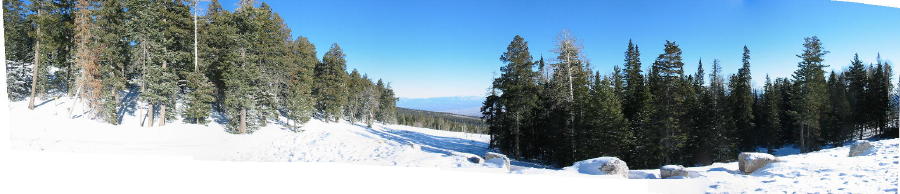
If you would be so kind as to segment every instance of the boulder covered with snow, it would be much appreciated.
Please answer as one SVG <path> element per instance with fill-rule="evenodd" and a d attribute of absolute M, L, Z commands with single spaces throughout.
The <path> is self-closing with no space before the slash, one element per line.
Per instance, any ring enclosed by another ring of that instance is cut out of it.
<path fill-rule="evenodd" d="M 484 157 L 483 156 L 485 164 L 490 164 L 498 167 L 503 168 L 509 169 L 511 164 L 510 165 L 510 161 L 508 157 L 502 154 L 493 152 L 487 152 Z"/>
<path fill-rule="evenodd" d="M 687 177 L 688 173 L 682 165 L 665 165 L 660 168 L 660 175 L 663 179 L 671 177 Z"/>
<path fill-rule="evenodd" d="M 584 174 L 601 175 L 610 175 L 621 176 L 627 178 L 629 173 L 629 169 L 625 161 L 623 161 L 615 157 L 600 157 L 598 158 L 591 159 L 580 161 L 575 163 L 571 166 L 565 168 L 569 169 L 576 170 L 580 173 Z"/>
<path fill-rule="evenodd" d="M 738 155 L 739 170 L 744 173 L 747 174 L 751 173 L 758 169 L 763 167 L 770 163 L 776 162 L 777 158 L 771 154 L 755 152 L 743 152 Z"/>
<path fill-rule="evenodd" d="M 874 146 L 870 143 L 864 140 L 860 140 L 850 146 L 849 157 L 860 156 L 869 155 L 874 152 Z"/>

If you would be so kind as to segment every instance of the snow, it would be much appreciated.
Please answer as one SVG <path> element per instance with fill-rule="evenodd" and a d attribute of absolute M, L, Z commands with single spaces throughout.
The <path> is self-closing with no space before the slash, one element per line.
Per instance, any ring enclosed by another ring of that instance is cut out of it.
<path fill-rule="evenodd" d="M 773 155 L 764 153 L 758 153 L 754 152 L 752 153 L 746 152 L 741 154 L 745 154 L 746 156 L 744 159 L 748 161 L 761 160 L 766 160 L 775 161 L 776 159 Z"/>
<path fill-rule="evenodd" d="M 900 139 L 891 139 L 872 142 L 877 149 L 876 154 L 868 156 L 848 157 L 849 147 L 838 147 L 809 153 L 779 157 L 782 162 L 772 163 L 748 175 L 742 175 L 738 173 L 736 162 L 726 163 L 716 163 L 709 166 L 688 168 L 688 170 L 701 172 L 700 176 L 711 181 L 708 191 L 713 193 L 734 191 L 773 192 L 794 192 L 798 191 L 814 193 L 880 193 L 885 192 L 896 193 L 898 185 L 897 179 L 898 167 L 898 146 Z"/>
<path fill-rule="evenodd" d="M 772 163 L 748 175 L 738 172 L 738 162 L 717 163 L 707 166 L 685 168 L 690 174 L 679 179 L 660 180 L 659 169 L 633 169 L 628 172 L 628 179 L 609 175 L 601 175 L 599 165 L 611 161 L 612 157 L 602 157 L 579 162 L 567 168 L 555 169 L 533 163 L 512 160 L 508 170 L 488 161 L 473 163 L 468 158 L 483 156 L 492 150 L 488 149 L 489 135 L 444 131 L 398 125 L 377 124 L 371 128 L 346 122 L 330 123 L 314 119 L 303 125 L 301 132 L 294 132 L 272 123 L 251 134 L 228 134 L 220 124 L 214 122 L 207 125 L 184 124 L 179 121 L 169 123 L 162 127 L 140 127 L 138 116 L 133 108 L 126 110 L 122 125 L 111 125 L 74 114 L 75 119 L 69 116 L 70 101 L 64 98 L 53 100 L 38 100 L 36 110 L 27 110 L 27 101 L 10 102 L 10 137 L 12 149 L 70 153 L 107 153 L 123 155 L 180 157 L 214 161 L 240 161 L 331 163 L 410 167 L 422 167 L 492 173 L 529 174 L 549 178 L 564 177 L 647 182 L 651 190 L 665 192 L 678 192 L 698 188 L 702 191 L 717 193 L 762 192 L 876 193 L 896 193 L 898 186 L 897 176 L 900 159 L 900 139 L 888 139 L 869 142 L 875 147 L 869 155 L 848 158 L 849 146 L 832 148 L 810 153 L 779 156 L 780 162 Z"/>
<path fill-rule="evenodd" d="M 683 166 L 675 165 L 666 165 L 659 168 L 662 170 L 677 170 L 685 168 Z"/>

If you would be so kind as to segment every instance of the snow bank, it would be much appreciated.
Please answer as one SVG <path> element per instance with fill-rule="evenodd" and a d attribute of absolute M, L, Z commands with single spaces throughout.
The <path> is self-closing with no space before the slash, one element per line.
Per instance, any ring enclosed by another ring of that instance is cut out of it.
<path fill-rule="evenodd" d="M 580 161 L 575 163 L 571 166 L 564 168 L 564 170 L 577 171 L 578 173 L 594 175 L 612 175 L 621 176 L 627 178 L 629 175 L 629 170 L 627 164 L 623 161 L 615 157 L 601 157 L 597 158 Z"/>

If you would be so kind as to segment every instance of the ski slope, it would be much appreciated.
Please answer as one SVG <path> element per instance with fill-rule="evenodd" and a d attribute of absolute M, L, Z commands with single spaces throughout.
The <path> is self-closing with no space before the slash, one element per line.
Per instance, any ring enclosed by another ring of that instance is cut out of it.
<path fill-rule="evenodd" d="M 76 113 L 69 114 L 70 100 L 62 99 L 39 101 L 36 110 L 27 110 L 27 102 L 11 102 L 9 106 L 11 124 L 10 135 L 13 149 L 55 152 L 102 153 L 187 157 L 200 160 L 272 162 L 319 162 L 408 167 L 424 167 L 484 172 L 541 175 L 550 178 L 559 176 L 622 179 L 616 176 L 583 174 L 575 168 L 552 169 L 536 164 L 514 161 L 510 170 L 493 165 L 468 162 L 468 158 L 474 155 L 481 156 L 488 151 L 489 135 L 443 131 L 405 126 L 377 124 L 371 128 L 346 122 L 328 123 L 314 119 L 303 125 L 300 132 L 294 132 L 275 124 L 270 124 L 251 134 L 226 134 L 223 125 L 213 122 L 206 125 L 184 124 L 179 121 L 160 127 L 141 127 L 136 110 L 127 110 L 121 125 L 112 125 L 82 117 Z M 849 147 L 832 148 L 810 153 L 781 156 L 781 162 L 771 164 L 749 175 L 739 174 L 737 163 L 718 163 L 708 166 L 687 168 L 691 175 L 682 179 L 660 180 L 658 169 L 639 170 L 631 169 L 629 178 L 649 183 L 650 187 L 659 183 L 685 186 L 712 193 L 757 192 L 887 193 L 896 193 L 898 185 L 897 176 L 900 158 L 898 151 L 898 138 L 873 142 L 876 150 L 871 156 L 847 157 Z M 682 191 L 662 189 L 661 192 L 677 192 Z"/>

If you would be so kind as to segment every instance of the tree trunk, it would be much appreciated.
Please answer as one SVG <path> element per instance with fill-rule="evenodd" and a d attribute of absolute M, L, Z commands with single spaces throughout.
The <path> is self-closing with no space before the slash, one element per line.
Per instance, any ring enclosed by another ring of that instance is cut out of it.
<path fill-rule="evenodd" d="M 243 135 L 246 131 L 246 110 L 243 108 L 241 108 L 240 115 L 239 133 Z"/>
<path fill-rule="evenodd" d="M 152 104 L 150 104 L 148 108 L 147 115 L 147 119 L 145 123 L 147 123 L 147 127 L 153 127 L 153 122 L 155 121 L 154 112 L 154 105 Z"/>
<path fill-rule="evenodd" d="M 160 115 L 159 122 L 158 126 L 165 126 L 166 120 L 166 112 L 167 106 L 165 104 L 161 104 L 160 111 Z"/>
<path fill-rule="evenodd" d="M 163 103 L 160 103 L 160 117 L 159 126 L 163 126 L 165 125 L 166 117 L 166 111 L 167 107 L 164 101 Z M 162 68 L 165 72 L 165 70 L 167 67 L 167 61 L 163 60 Z M 152 119 L 151 122 L 153 121 Z"/>
<path fill-rule="evenodd" d="M 32 110 L 35 108 L 35 103 L 36 89 L 38 85 L 39 75 L 38 77 L 38 72 L 40 68 L 40 40 L 36 40 L 34 47 L 34 59 L 32 75 L 32 82 L 30 92 L 30 98 L 28 108 Z M 40 25 L 36 25 L 37 27 L 35 33 L 38 34 L 40 33 Z M 41 11 L 38 11 L 38 15 L 40 15 Z M 35 38 L 38 39 L 40 38 Z"/>

